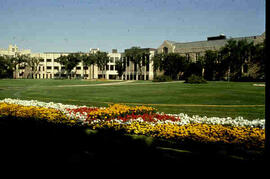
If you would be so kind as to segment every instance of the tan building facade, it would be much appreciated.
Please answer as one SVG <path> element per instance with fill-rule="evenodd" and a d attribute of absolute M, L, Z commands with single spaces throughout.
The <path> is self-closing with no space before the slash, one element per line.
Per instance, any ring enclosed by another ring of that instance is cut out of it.
<path fill-rule="evenodd" d="M 14 45 L 9 45 L 7 49 L 1 49 L 0 47 L 0 56 L 4 56 L 5 55 L 9 56 L 22 55 L 29 55 L 31 54 L 31 50 L 29 49 L 19 49 L 16 45 L 16 44 Z"/>

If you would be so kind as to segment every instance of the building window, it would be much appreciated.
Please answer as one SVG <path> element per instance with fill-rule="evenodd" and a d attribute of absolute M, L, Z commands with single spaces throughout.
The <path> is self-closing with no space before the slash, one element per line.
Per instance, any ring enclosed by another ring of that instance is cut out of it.
<path fill-rule="evenodd" d="M 59 70 L 59 67 L 58 66 L 54 66 L 55 71 L 56 70 Z"/>
<path fill-rule="evenodd" d="M 114 69 L 114 65 L 110 65 L 110 71 L 113 71 Z"/>
<path fill-rule="evenodd" d="M 51 66 L 47 66 L 47 70 L 51 70 L 53 68 Z"/>
<path fill-rule="evenodd" d="M 81 70 L 81 67 L 79 66 L 75 68 L 77 69 L 75 70 Z"/>
<path fill-rule="evenodd" d="M 163 48 L 163 53 L 166 54 L 168 54 L 168 48 L 166 47 Z"/>
<path fill-rule="evenodd" d="M 47 59 L 47 62 L 52 62 L 52 59 Z"/>
<path fill-rule="evenodd" d="M 114 62 L 114 58 L 112 57 L 109 58 L 109 59 L 112 64 Z"/>

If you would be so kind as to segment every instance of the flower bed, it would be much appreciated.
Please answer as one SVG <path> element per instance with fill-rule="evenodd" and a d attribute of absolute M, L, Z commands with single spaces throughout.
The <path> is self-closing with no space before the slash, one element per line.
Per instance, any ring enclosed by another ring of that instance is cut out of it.
<path fill-rule="evenodd" d="M 241 117 L 235 119 L 229 118 L 222 118 L 214 117 L 210 118 L 197 116 L 190 117 L 185 114 L 171 114 L 157 113 L 155 109 L 151 107 L 141 106 L 130 107 L 125 105 L 117 104 L 112 105 L 106 108 L 89 107 L 85 106 L 65 105 L 58 103 L 46 103 L 32 100 L 32 101 L 13 99 L 5 99 L 0 102 L 0 117 L 9 117 L 43 119 L 53 122 L 62 123 L 73 125 L 74 124 L 84 125 L 91 129 L 97 130 L 100 129 L 112 129 L 116 131 L 121 130 L 128 134 L 134 134 L 150 136 L 156 138 L 170 140 L 178 142 L 184 142 L 188 141 L 204 143 L 234 144 L 243 146 L 246 148 L 260 148 L 264 147 L 265 134 L 264 127 L 264 120 L 257 119 L 252 121 L 246 120 Z"/>

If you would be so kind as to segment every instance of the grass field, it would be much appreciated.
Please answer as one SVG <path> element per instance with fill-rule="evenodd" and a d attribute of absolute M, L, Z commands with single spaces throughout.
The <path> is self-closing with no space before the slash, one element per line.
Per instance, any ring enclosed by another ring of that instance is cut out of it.
<path fill-rule="evenodd" d="M 150 105 L 158 109 L 159 112 L 174 113 L 185 113 L 189 115 L 211 116 L 222 117 L 233 117 L 242 116 L 247 119 L 251 119 L 264 118 L 265 112 L 265 87 L 252 86 L 255 83 L 247 82 L 209 82 L 206 84 L 186 84 L 181 82 L 163 83 L 156 83 L 148 81 L 118 82 L 120 81 L 95 81 L 73 80 L 31 80 L 27 79 L 17 80 L 10 80 L 0 80 L 0 99 L 8 98 L 33 99 L 49 102 L 59 102 L 67 104 L 73 104 L 93 106 L 106 106 L 113 103 L 123 103 L 131 105 Z M 110 83 L 114 85 L 107 85 Z"/>

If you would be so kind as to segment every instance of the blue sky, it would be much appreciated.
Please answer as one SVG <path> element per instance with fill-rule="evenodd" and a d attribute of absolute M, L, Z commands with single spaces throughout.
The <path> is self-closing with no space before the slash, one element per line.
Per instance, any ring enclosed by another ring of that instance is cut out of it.
<path fill-rule="evenodd" d="M 91 48 L 99 48 L 104 51 L 110 52 L 114 48 L 121 52 L 125 49 L 134 46 L 157 48 L 165 40 L 171 40 L 180 42 L 184 42 L 206 40 L 208 36 L 214 36 L 222 33 L 229 37 L 237 37 L 258 35 L 265 31 L 265 0 L 0 0 L 0 48 L 7 48 L 9 44 L 16 44 L 19 48 L 30 49 L 34 52 L 62 51 L 73 52 L 80 51 L 87 52 Z"/>

